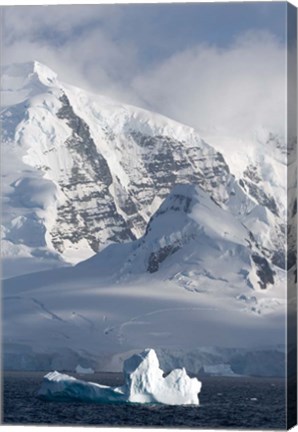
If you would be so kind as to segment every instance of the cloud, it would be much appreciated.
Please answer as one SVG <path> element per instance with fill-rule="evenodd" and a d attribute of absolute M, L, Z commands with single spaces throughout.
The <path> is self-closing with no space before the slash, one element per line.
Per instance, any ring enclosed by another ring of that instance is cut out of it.
<path fill-rule="evenodd" d="M 151 108 L 202 130 L 219 130 L 237 135 L 245 134 L 260 126 L 275 130 L 283 131 L 285 126 L 286 94 L 286 75 L 285 46 L 268 33 L 258 32 L 249 32 L 235 40 L 233 44 L 221 50 L 217 46 L 199 45 L 193 48 L 179 53 L 166 60 L 154 69 L 134 79 L 133 86 L 135 90 Z"/>
<path fill-rule="evenodd" d="M 109 28 L 114 28 L 121 18 L 121 10 L 110 7 L 75 6 L 67 7 L 26 7 L 4 8 L 3 46 L 2 59 L 3 64 L 36 60 L 46 64 L 57 72 L 60 79 L 90 90 L 112 94 L 116 97 L 124 93 L 127 97 L 127 80 L 131 78 L 132 72 L 137 70 L 136 50 L 133 44 L 127 41 L 115 40 Z"/>
<path fill-rule="evenodd" d="M 158 112 L 199 129 L 239 136 L 250 133 L 261 126 L 281 133 L 285 128 L 286 92 L 286 72 L 285 45 L 268 32 L 258 30 L 242 33 L 230 43 L 223 46 L 192 41 L 191 48 L 180 46 L 169 55 L 152 60 L 154 51 L 150 51 L 150 24 L 146 28 L 140 42 L 138 32 L 134 35 L 131 28 L 127 31 L 126 24 L 134 22 L 132 11 L 129 16 L 122 7 L 75 6 L 44 6 L 4 8 L 3 52 L 2 59 L 4 63 L 33 60 L 43 62 L 55 70 L 61 79 L 84 88 L 102 93 L 124 102 L 138 105 Z M 164 29 L 160 29 L 160 37 L 170 34 Z M 158 34 L 158 27 L 155 16 L 154 28 Z"/>
<path fill-rule="evenodd" d="M 4 7 L 3 12 L 4 17 L 3 22 L 4 29 L 3 34 L 7 42 L 17 40 L 24 37 L 32 41 L 36 39 L 45 40 L 50 44 L 54 42 L 51 36 L 63 41 L 68 37 L 79 36 L 81 32 L 87 31 L 94 26 L 103 25 L 108 22 L 113 25 L 117 24 L 120 10 L 109 7 L 104 5 L 100 7 L 89 5 L 88 7 L 81 5 L 73 5 L 69 6 L 26 6 Z"/>

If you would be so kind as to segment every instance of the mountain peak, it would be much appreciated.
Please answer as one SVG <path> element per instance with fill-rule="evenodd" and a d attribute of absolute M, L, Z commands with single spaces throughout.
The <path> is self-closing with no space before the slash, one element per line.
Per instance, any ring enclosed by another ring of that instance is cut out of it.
<path fill-rule="evenodd" d="M 157 216 L 166 212 L 171 211 L 186 213 L 190 213 L 191 209 L 199 200 L 198 189 L 195 185 L 191 184 L 177 184 L 173 189 L 159 209 L 156 214 Z M 200 193 L 205 194 L 201 190 Z"/>
<path fill-rule="evenodd" d="M 8 106 L 23 102 L 27 98 L 44 91 L 44 87 L 51 87 L 57 84 L 57 74 L 47 66 L 37 61 L 32 61 L 24 63 L 14 63 L 1 67 L 1 98 L 2 106 Z"/>
<path fill-rule="evenodd" d="M 33 66 L 33 73 L 35 73 L 43 84 L 47 85 L 51 84 L 55 82 L 57 78 L 57 74 L 51 69 L 47 66 L 37 61 L 33 61 L 35 62 L 32 62 Z"/>
<path fill-rule="evenodd" d="M 122 104 L 58 81 L 54 71 L 37 61 L 9 66 L 3 76 L 4 93 L 3 134 L 7 143 L 7 152 L 14 162 L 16 156 L 11 148 L 11 142 L 15 142 L 24 152 L 16 162 L 24 164 L 23 177 L 27 178 L 29 165 L 33 172 L 29 175 L 34 179 L 42 174 L 46 180 L 54 183 L 57 188 L 46 212 L 49 216 L 40 223 L 44 230 L 39 238 L 68 262 L 76 263 L 89 257 L 111 243 L 128 241 L 134 238 L 140 238 L 151 229 L 158 243 L 160 238 L 176 236 L 176 232 L 183 232 L 183 239 L 191 236 L 203 227 L 209 230 L 211 239 L 222 237 L 222 226 L 225 219 L 227 227 L 225 241 L 235 229 L 230 228 L 234 223 L 234 215 L 252 232 L 254 245 L 261 245 L 268 257 L 277 256 L 275 261 L 282 265 L 284 258 L 284 237 L 281 229 L 275 230 L 282 222 L 269 185 L 265 194 L 262 170 L 262 162 L 246 168 L 239 182 L 235 179 L 222 155 L 200 138 L 195 130 L 158 114 L 128 105 Z M 9 178 L 7 189 L 11 200 L 11 184 L 15 185 L 14 197 L 19 201 L 20 194 L 19 171 L 15 170 L 14 182 Z M 7 221 L 7 239 L 19 231 L 19 221 Z M 22 215 L 23 221 L 32 222 L 32 209 L 28 208 L 26 218 Z M 31 194 L 36 195 L 36 182 L 30 182 Z M 240 230 L 239 235 L 244 245 L 247 235 Z M 269 236 L 263 228 L 265 223 L 272 231 Z M 231 214 L 220 213 L 220 208 Z M 26 246 L 31 249 L 31 239 Z M 256 217 L 261 224 L 255 224 Z"/>
<path fill-rule="evenodd" d="M 2 84 L 2 90 L 6 91 L 7 90 L 14 91 L 19 90 L 27 86 L 36 79 L 46 86 L 53 84 L 57 78 L 57 74 L 47 66 L 37 61 L 29 61 L 31 62 L 19 63 L 14 63 L 9 65 L 3 66 L 2 71 L 2 75 L 3 79 Z"/>

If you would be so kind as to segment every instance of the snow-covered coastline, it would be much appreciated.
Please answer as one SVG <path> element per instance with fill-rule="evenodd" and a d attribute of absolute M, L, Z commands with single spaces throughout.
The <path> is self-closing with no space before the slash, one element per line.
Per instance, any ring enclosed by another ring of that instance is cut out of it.
<path fill-rule="evenodd" d="M 220 154 L 218 140 L 210 135 L 214 148 L 193 129 L 154 113 L 118 103 L 61 82 L 54 72 L 37 62 L 7 67 L 4 71 L 3 88 L 5 104 L 1 112 L 3 128 L 2 156 L 5 161 L 2 172 L 3 188 L 2 242 L 3 280 L 3 341 L 4 367 L 16 370 L 75 370 L 77 365 L 94 370 L 120 370 L 125 356 L 151 345 L 169 370 L 186 360 L 189 372 L 198 373 L 201 368 L 219 373 L 283 376 L 285 353 L 278 348 L 284 343 L 286 304 L 286 279 L 284 246 L 285 202 L 280 198 L 284 195 L 285 147 L 280 137 L 268 131 L 258 134 L 248 155 L 232 155 L 228 143 L 224 154 Z M 260 150 L 269 146 L 275 148 L 271 156 Z M 295 217 L 295 204 L 290 201 L 291 217 Z M 270 364 L 267 370 L 259 365 Z M 289 278 L 295 277 L 291 269 Z"/>

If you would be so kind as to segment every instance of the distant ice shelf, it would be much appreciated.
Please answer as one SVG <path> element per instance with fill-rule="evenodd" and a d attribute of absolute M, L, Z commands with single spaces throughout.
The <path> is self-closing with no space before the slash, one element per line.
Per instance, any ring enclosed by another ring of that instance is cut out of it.
<path fill-rule="evenodd" d="M 39 397 L 50 400 L 72 400 L 89 402 L 108 403 L 154 403 L 170 405 L 199 405 L 198 395 L 201 389 L 201 382 L 194 378 L 190 378 L 187 374 L 185 369 L 176 369 L 171 372 L 165 377 L 163 371 L 159 366 L 159 362 L 156 354 L 153 349 L 147 349 L 139 354 L 135 354 L 124 362 L 123 369 L 125 384 L 120 387 L 111 387 L 102 385 L 95 383 L 83 381 L 56 371 L 48 373 L 44 378 L 38 393 Z"/>

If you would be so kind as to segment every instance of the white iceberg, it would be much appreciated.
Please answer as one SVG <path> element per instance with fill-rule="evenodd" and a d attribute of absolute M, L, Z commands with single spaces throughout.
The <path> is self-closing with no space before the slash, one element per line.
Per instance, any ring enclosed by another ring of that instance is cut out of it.
<path fill-rule="evenodd" d="M 164 378 L 164 372 L 160 369 L 157 355 L 153 349 L 148 349 L 139 354 L 135 354 L 124 362 L 123 370 L 125 383 L 122 387 L 111 387 L 102 385 L 95 383 L 82 381 L 70 376 L 56 372 L 58 371 L 48 373 L 44 378 L 38 393 L 40 397 L 53 400 L 74 400 L 98 402 L 119 402 L 142 403 L 155 403 L 171 405 L 199 405 L 199 401 L 198 394 L 201 388 L 201 382 L 194 378 L 190 378 L 184 369 L 176 369 Z"/>
<path fill-rule="evenodd" d="M 214 376 L 238 376 L 233 371 L 230 364 L 216 364 L 214 365 L 204 365 L 203 368 L 203 373 L 207 375 Z"/>
<path fill-rule="evenodd" d="M 94 370 L 91 368 L 85 368 L 79 365 L 78 364 L 75 370 L 76 373 L 79 374 L 94 374 Z"/>
<path fill-rule="evenodd" d="M 176 369 L 164 378 L 164 372 L 159 366 L 159 362 L 156 354 L 153 349 L 149 349 L 139 354 L 135 354 L 124 362 L 123 370 L 124 374 L 125 382 L 124 388 L 129 402 L 142 403 L 148 403 L 152 402 L 170 405 L 176 405 L 199 404 L 198 394 L 201 388 L 201 383 L 195 378 L 190 378 L 187 374 L 185 369 Z"/>

